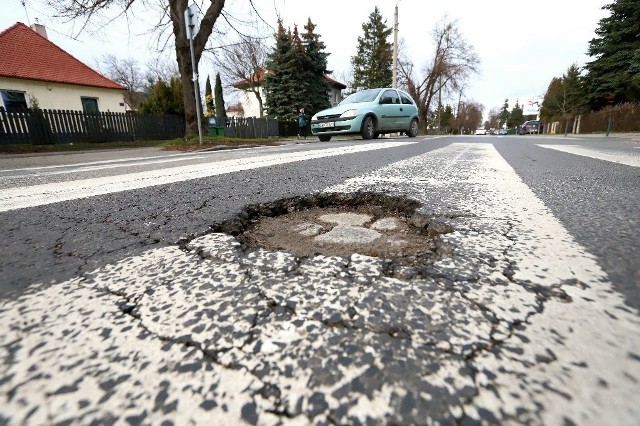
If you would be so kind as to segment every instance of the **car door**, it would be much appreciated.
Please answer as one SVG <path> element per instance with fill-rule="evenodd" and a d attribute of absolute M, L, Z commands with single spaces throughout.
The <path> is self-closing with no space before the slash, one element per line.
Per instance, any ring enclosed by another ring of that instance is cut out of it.
<path fill-rule="evenodd" d="M 400 111 L 400 113 L 396 122 L 397 129 L 404 131 L 409 129 L 411 121 L 417 114 L 417 108 L 412 100 L 409 95 L 401 91 L 398 91 L 402 105 Z"/>
<path fill-rule="evenodd" d="M 383 91 L 379 98 L 379 104 L 377 108 L 378 113 L 377 113 L 379 125 L 378 128 L 385 131 L 389 130 L 393 130 L 397 128 L 397 121 L 401 111 L 402 106 L 396 90 L 388 89 Z"/>

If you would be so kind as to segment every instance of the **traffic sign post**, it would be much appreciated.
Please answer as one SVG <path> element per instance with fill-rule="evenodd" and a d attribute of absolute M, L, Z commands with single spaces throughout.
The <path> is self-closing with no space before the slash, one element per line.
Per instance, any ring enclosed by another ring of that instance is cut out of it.
<path fill-rule="evenodd" d="M 200 146 L 203 142 L 202 129 L 202 116 L 199 83 L 199 78 L 197 68 L 197 64 L 195 59 L 193 39 L 199 29 L 198 14 L 198 10 L 195 4 L 190 4 L 184 12 L 185 23 L 187 38 L 189 39 L 191 59 L 193 72 L 193 80 L 195 96 L 196 107 L 199 139 Z"/>

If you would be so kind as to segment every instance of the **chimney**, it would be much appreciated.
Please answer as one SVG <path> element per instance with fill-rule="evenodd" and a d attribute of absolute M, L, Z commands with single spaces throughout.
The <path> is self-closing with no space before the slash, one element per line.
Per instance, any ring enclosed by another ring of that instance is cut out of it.
<path fill-rule="evenodd" d="M 36 21 L 35 23 L 31 25 L 31 29 L 32 29 L 40 35 L 46 39 L 48 39 L 48 38 L 45 25 L 40 24 L 38 19 L 36 17 Z"/>

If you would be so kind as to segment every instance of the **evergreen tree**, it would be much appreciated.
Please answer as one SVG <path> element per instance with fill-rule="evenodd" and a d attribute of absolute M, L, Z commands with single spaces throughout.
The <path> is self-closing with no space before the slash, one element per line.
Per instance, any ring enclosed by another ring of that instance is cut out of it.
<path fill-rule="evenodd" d="M 507 126 L 510 128 L 521 125 L 524 121 L 523 110 L 519 105 L 519 101 L 516 101 L 516 103 L 510 113 L 509 119 L 507 121 Z"/>
<path fill-rule="evenodd" d="M 579 113 L 582 107 L 583 101 L 581 96 L 582 86 L 582 80 L 581 71 L 575 63 L 570 66 L 565 74 L 560 78 L 553 78 L 545 94 L 542 106 L 540 113 L 542 117 L 548 120 L 560 118 L 561 117 L 566 119 L 570 116 Z"/>
<path fill-rule="evenodd" d="M 306 31 L 302 36 L 303 44 L 305 48 L 305 66 L 304 79 L 306 83 L 306 89 L 305 96 L 306 102 L 304 105 L 307 114 L 311 115 L 319 111 L 330 107 L 329 95 L 330 85 L 325 76 L 331 72 L 327 70 L 327 63 L 328 53 L 325 52 L 325 44 L 320 40 L 320 36 L 314 32 L 316 27 L 309 18 L 307 23 L 304 27 Z"/>
<path fill-rule="evenodd" d="M 369 16 L 369 21 L 362 24 L 363 36 L 358 37 L 357 53 L 351 60 L 353 68 L 353 76 L 354 80 L 352 86 L 354 90 L 359 90 L 371 88 L 391 86 L 393 75 L 392 65 L 393 57 L 392 46 L 387 40 L 392 31 L 386 24 L 381 15 L 377 6 Z"/>
<path fill-rule="evenodd" d="M 439 127 L 441 131 L 448 132 L 451 125 L 451 121 L 454 117 L 453 109 L 452 109 L 451 105 L 447 105 L 443 108 L 441 105 L 438 112 L 439 122 Z"/>
<path fill-rule="evenodd" d="M 284 120 L 295 120 L 297 116 L 297 110 L 305 105 L 305 100 L 302 94 L 305 89 L 302 58 L 304 51 L 300 39 L 294 42 L 294 37 L 290 32 L 286 32 L 279 19 L 276 35 L 276 42 L 267 62 L 267 71 L 264 86 L 266 100 L 265 104 L 268 116 Z"/>
<path fill-rule="evenodd" d="M 277 118 L 287 120 L 295 120 L 300 108 L 305 108 L 305 114 L 310 115 L 323 109 L 330 107 L 329 96 L 330 85 L 324 75 L 331 73 L 327 69 L 327 59 L 328 55 L 325 51 L 325 45 L 315 31 L 315 26 L 309 18 L 301 37 L 295 25 L 293 32 L 286 32 L 280 20 L 278 24 L 275 47 L 269 55 L 264 85 L 267 111 L 268 115 Z"/>
<path fill-rule="evenodd" d="M 226 112 L 224 104 L 223 92 L 221 80 L 219 73 L 216 73 L 215 90 L 215 94 L 214 98 L 215 102 L 215 109 L 216 121 L 218 126 L 224 126 L 226 119 Z"/>
<path fill-rule="evenodd" d="M 510 116 L 510 113 L 508 109 L 509 108 L 508 99 L 505 99 L 505 101 L 499 115 L 499 125 L 501 128 L 505 125 L 506 125 L 509 120 Z"/>
<path fill-rule="evenodd" d="M 585 96 L 592 109 L 598 109 L 609 104 L 630 101 L 640 101 L 640 0 L 615 0 L 610 4 L 606 5 L 602 8 L 611 12 L 610 16 L 601 19 L 595 32 L 597 36 L 589 42 L 588 54 L 595 59 L 585 65 L 587 71 Z"/>
<path fill-rule="evenodd" d="M 211 117 L 215 115 L 214 102 L 210 80 L 210 76 L 207 76 L 205 87 L 205 102 L 206 110 L 204 115 L 207 117 Z"/>
<path fill-rule="evenodd" d="M 182 87 L 180 78 L 172 78 L 168 84 L 161 79 L 152 84 L 147 98 L 140 104 L 139 111 L 143 113 L 154 114 L 173 114 L 180 115 L 184 114 L 184 105 L 182 97 Z"/>

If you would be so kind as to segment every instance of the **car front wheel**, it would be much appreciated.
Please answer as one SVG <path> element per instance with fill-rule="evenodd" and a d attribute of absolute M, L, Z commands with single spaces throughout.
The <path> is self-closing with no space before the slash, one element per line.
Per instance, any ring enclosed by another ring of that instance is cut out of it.
<path fill-rule="evenodd" d="M 364 140 L 368 140 L 373 138 L 375 134 L 375 127 L 373 119 L 371 116 L 366 116 L 363 122 L 361 133 L 362 137 Z"/>
<path fill-rule="evenodd" d="M 330 141 L 331 137 L 330 135 L 319 135 L 318 137 L 321 142 L 326 142 Z"/>
<path fill-rule="evenodd" d="M 405 134 L 407 134 L 407 136 L 412 138 L 417 136 L 418 132 L 418 121 L 415 119 L 413 119 L 410 124 L 410 126 L 409 131 Z"/>

